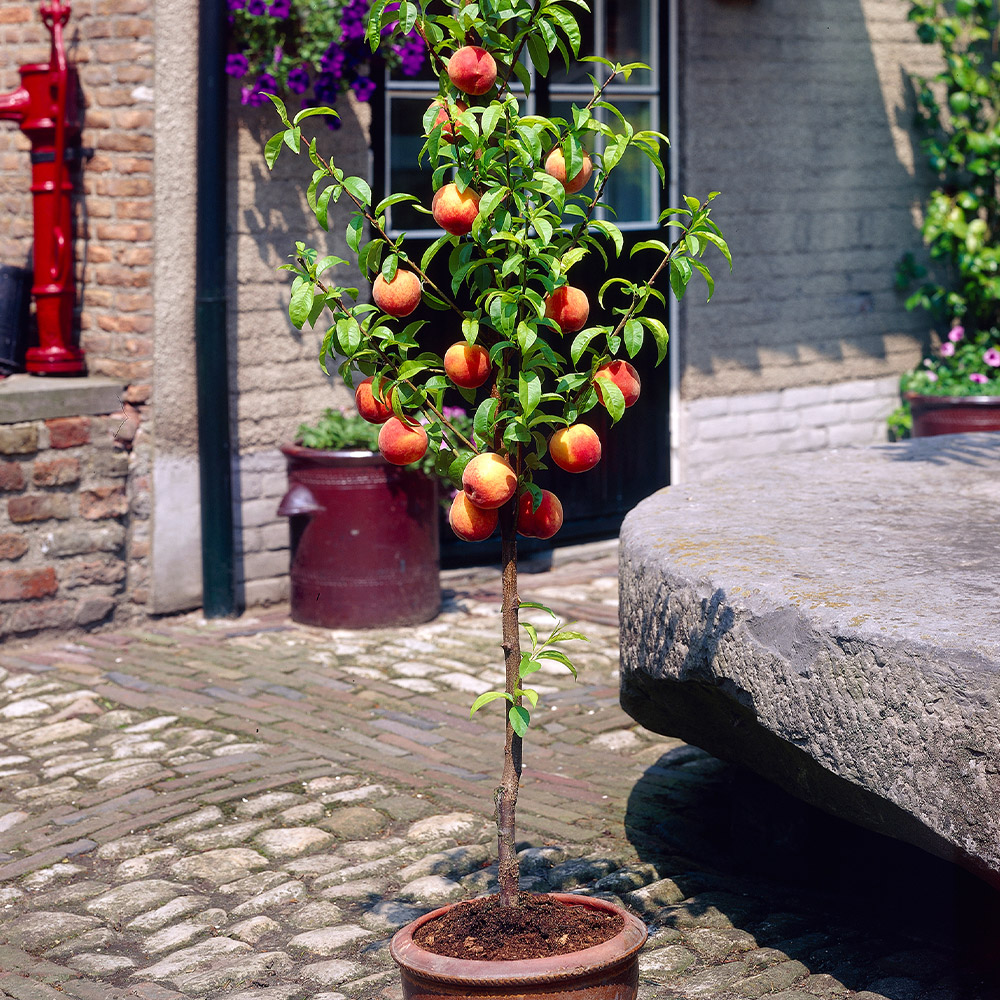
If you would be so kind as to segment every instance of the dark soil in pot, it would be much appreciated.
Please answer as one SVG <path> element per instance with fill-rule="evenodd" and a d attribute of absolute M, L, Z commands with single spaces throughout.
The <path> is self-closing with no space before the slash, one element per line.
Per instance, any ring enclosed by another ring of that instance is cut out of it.
<path fill-rule="evenodd" d="M 416 944 L 432 953 L 459 958 L 492 961 L 509 961 L 548 957 L 579 951 L 608 941 L 623 929 L 624 919 L 617 913 L 568 905 L 547 895 L 521 893 L 517 907 L 500 906 L 498 896 L 484 897 L 459 904 L 437 919 L 421 926 L 413 937 Z"/>

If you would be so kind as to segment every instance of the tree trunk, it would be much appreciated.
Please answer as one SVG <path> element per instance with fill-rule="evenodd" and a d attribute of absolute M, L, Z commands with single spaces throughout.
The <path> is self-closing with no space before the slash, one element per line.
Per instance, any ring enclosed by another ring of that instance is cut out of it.
<path fill-rule="evenodd" d="M 514 731 L 509 720 L 510 702 L 502 702 L 508 710 L 505 714 L 505 752 L 501 784 L 495 791 L 499 868 L 499 893 L 501 905 L 517 905 L 519 867 L 516 852 L 516 831 L 515 814 L 522 763 L 522 739 Z M 502 643 L 505 659 L 507 693 L 514 697 L 514 704 L 520 705 L 522 700 L 513 693 L 520 688 L 520 655 L 518 614 L 516 524 L 517 501 L 516 497 L 503 506 L 500 512 L 502 577 Z"/>

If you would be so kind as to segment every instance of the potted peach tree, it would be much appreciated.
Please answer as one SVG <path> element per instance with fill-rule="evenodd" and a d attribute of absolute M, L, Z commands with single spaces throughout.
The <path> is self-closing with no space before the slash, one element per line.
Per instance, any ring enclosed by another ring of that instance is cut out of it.
<path fill-rule="evenodd" d="M 330 200 L 354 204 L 346 242 L 373 283 L 371 304 L 331 277 L 339 261 L 298 244 L 289 312 L 298 324 L 333 316 L 321 348 L 350 384 L 363 384 L 361 411 L 380 423 L 379 450 L 390 463 L 411 464 L 429 451 L 460 487 L 450 509 L 450 527 L 466 541 L 486 539 L 499 527 L 503 586 L 500 627 L 506 679 L 504 689 L 480 694 L 470 711 L 502 707 L 503 768 L 494 799 L 499 855 L 499 894 L 431 913 L 396 934 L 391 952 L 402 968 L 405 995 L 547 992 L 576 974 L 615 997 L 635 996 L 637 952 L 646 936 L 642 922 L 603 901 L 572 897 L 527 897 L 519 892 L 515 818 L 524 739 L 539 697 L 529 680 L 546 658 L 575 671 L 562 643 L 583 637 L 558 623 L 545 639 L 531 623 L 519 623 L 520 604 L 517 592 L 517 534 L 552 537 L 562 524 L 561 502 L 542 486 L 548 462 L 578 474 L 600 461 L 600 440 L 582 418 L 601 405 L 616 423 L 640 394 L 640 377 L 631 362 L 649 335 L 663 360 L 668 330 L 647 308 L 664 300 L 663 285 L 680 298 L 695 273 L 714 285 L 702 255 L 713 246 L 729 260 L 729 249 L 710 215 L 712 195 L 664 212 L 660 220 L 677 231 L 674 241 L 643 240 L 630 251 L 643 278 L 610 277 L 599 290 L 576 287 L 572 268 L 590 254 L 609 261 L 623 253 L 623 235 L 614 223 L 595 216 L 611 174 L 628 151 L 648 156 L 663 178 L 660 132 L 635 130 L 608 99 L 608 84 L 641 68 L 594 58 L 593 98 L 566 119 L 525 114 L 517 98 L 532 85 L 523 54 L 543 71 L 556 50 L 568 63 L 579 56 L 580 31 L 572 11 L 578 0 L 462 0 L 433 15 L 412 2 L 377 1 L 368 24 L 368 43 L 377 45 L 385 32 L 417 32 L 424 41 L 441 90 L 423 117 L 426 139 L 420 157 L 432 172 L 435 192 L 430 206 L 417 205 L 443 232 L 418 259 L 409 253 L 405 236 L 390 236 L 386 215 L 393 205 L 418 200 L 407 193 L 393 193 L 375 205 L 367 181 L 346 174 L 301 132 L 304 119 L 330 109 L 308 108 L 290 119 L 280 99 L 272 98 L 285 126 L 266 145 L 269 165 L 285 146 L 298 153 L 305 142 L 314 168 L 306 197 L 324 227 Z M 456 340 L 441 358 L 421 344 L 422 322 L 408 319 L 421 301 L 441 311 Z M 561 929 L 545 936 L 547 952 L 517 952 L 521 929 L 540 926 L 547 919 Z M 446 400 L 458 396 L 474 409 L 473 434 L 463 434 L 445 414 Z M 430 263 L 447 253 L 451 281 L 444 288 L 428 275 Z M 519 631 L 523 627 L 531 645 L 522 651 Z"/>

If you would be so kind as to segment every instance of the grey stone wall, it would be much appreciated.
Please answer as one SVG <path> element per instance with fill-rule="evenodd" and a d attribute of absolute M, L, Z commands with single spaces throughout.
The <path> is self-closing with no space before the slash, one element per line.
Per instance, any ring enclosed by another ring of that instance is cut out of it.
<path fill-rule="evenodd" d="M 895 265 L 904 251 L 920 249 L 919 204 L 928 184 L 910 127 L 913 111 L 908 72 L 933 72 L 933 51 L 917 42 L 902 0 L 766 0 L 725 4 L 713 2 L 681 5 L 680 128 L 674 153 L 680 157 L 682 191 L 699 195 L 720 189 L 715 215 L 731 243 L 735 265 L 733 275 L 720 274 L 715 298 L 708 307 L 695 284 L 682 306 L 680 337 L 681 393 L 692 419 L 698 414 L 695 399 L 772 394 L 775 434 L 785 433 L 788 413 L 777 394 L 786 389 L 891 378 L 918 361 L 927 319 L 907 312 L 893 286 Z M 683 440 L 689 444 L 701 438 L 689 421 Z"/>

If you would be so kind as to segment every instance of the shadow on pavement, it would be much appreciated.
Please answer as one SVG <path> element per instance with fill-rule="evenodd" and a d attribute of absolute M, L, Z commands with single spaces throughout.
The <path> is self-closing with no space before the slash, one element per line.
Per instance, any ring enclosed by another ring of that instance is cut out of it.
<path fill-rule="evenodd" d="M 693 747 L 682 746 L 668 752 L 645 771 L 630 793 L 625 820 L 626 834 L 642 860 L 654 863 L 661 877 L 672 878 L 686 898 L 682 905 L 662 908 L 653 922 L 662 927 L 684 927 L 703 914 L 718 927 L 727 922 L 754 935 L 760 948 L 775 948 L 804 963 L 813 974 L 830 974 L 852 990 L 873 989 L 889 1000 L 943 996 L 994 998 L 1000 996 L 1000 894 L 960 868 L 909 845 L 865 830 L 802 802 L 749 771 L 718 760 Z M 923 989 L 913 993 L 914 979 Z"/>

